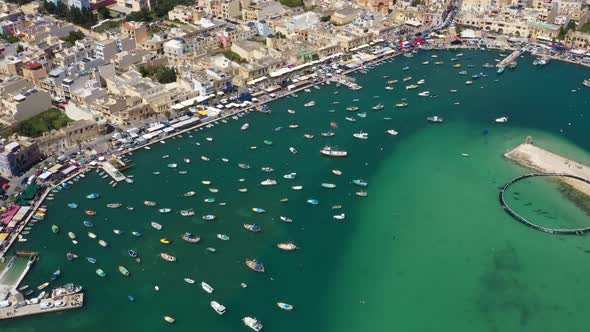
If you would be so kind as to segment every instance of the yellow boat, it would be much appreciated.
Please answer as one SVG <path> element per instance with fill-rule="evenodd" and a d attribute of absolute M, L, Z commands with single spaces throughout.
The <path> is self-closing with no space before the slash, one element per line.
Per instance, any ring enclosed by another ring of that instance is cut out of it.
<path fill-rule="evenodd" d="M 171 241 L 165 238 L 161 238 L 163 239 L 160 239 L 160 242 L 164 244 L 170 244 L 171 242 Z"/>
<path fill-rule="evenodd" d="M 166 322 L 170 323 L 174 323 L 175 321 L 175 319 L 169 316 L 165 316 L 164 319 Z"/>
<path fill-rule="evenodd" d="M 456 64 L 452 66 L 455 68 L 460 68 L 463 66 L 459 63 Z"/>

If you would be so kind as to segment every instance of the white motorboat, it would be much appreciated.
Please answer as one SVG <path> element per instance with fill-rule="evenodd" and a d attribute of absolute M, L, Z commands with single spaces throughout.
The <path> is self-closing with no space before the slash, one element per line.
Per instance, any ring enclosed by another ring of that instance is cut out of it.
<path fill-rule="evenodd" d="M 244 123 L 246 124 L 242 125 L 240 129 L 242 130 L 246 130 L 250 127 L 249 123 Z"/>
<path fill-rule="evenodd" d="M 211 301 L 210 304 L 213 309 L 220 315 L 223 315 L 226 311 L 226 307 L 222 305 L 216 301 Z"/>
<path fill-rule="evenodd" d="M 202 283 L 201 281 L 201 286 L 203 290 L 210 294 L 215 290 L 210 286 L 210 285 L 203 281 Z"/>
<path fill-rule="evenodd" d="M 259 332 L 263 327 L 263 326 L 256 318 L 248 317 L 244 317 L 242 320 L 246 326 L 250 327 L 253 330 L 257 332 Z"/>
<path fill-rule="evenodd" d="M 364 140 L 368 139 L 368 133 L 365 133 L 361 131 L 362 132 L 356 133 L 355 134 L 354 132 L 353 137 Z"/>
<path fill-rule="evenodd" d="M 161 224 L 154 222 L 152 222 L 150 223 L 153 228 L 157 230 L 162 230 L 163 226 Z"/>
<path fill-rule="evenodd" d="M 498 123 L 504 123 L 508 122 L 509 118 L 505 116 L 495 119 L 495 122 Z"/>
<path fill-rule="evenodd" d="M 417 95 L 424 97 L 428 97 L 430 94 L 430 92 L 428 91 L 425 91 L 421 92 Z"/>
<path fill-rule="evenodd" d="M 269 186 L 276 185 L 277 183 L 277 181 L 272 179 L 267 179 L 263 181 L 260 184 L 264 186 Z"/>
<path fill-rule="evenodd" d="M 398 132 L 393 129 L 388 130 L 386 132 L 390 135 L 394 136 L 398 135 Z"/>

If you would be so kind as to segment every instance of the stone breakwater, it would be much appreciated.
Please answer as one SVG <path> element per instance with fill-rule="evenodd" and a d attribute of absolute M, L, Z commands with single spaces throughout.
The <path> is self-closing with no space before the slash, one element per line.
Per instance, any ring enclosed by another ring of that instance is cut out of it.
<path fill-rule="evenodd" d="M 561 173 L 570 174 L 590 180 L 590 167 L 584 165 L 578 162 L 556 154 L 529 143 L 523 143 L 504 155 L 507 158 L 523 166 L 540 172 L 549 173 Z M 564 182 L 580 192 L 590 197 L 590 186 L 583 182 L 572 179 L 563 179 Z"/>

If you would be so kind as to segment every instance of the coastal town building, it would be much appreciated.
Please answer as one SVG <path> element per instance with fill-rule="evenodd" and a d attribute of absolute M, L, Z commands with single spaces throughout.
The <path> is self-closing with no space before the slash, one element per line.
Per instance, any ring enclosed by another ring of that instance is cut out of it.
<path fill-rule="evenodd" d="M 95 112 L 99 113 L 102 117 L 111 123 L 123 126 L 127 126 L 136 123 L 140 123 L 155 116 L 155 113 L 149 104 L 145 104 L 140 97 L 130 97 L 126 98 L 122 97 L 105 97 L 105 98 L 97 100 L 93 103 L 92 108 Z"/>
<path fill-rule="evenodd" d="M 142 42 L 148 38 L 148 33 L 147 28 L 145 24 L 141 22 L 124 22 L 121 26 L 121 33 L 123 37 L 135 40 L 135 43 L 138 44 Z"/>
<path fill-rule="evenodd" d="M 59 129 L 44 133 L 37 140 L 38 149 L 43 156 L 58 156 L 69 149 L 80 147 L 83 143 L 91 141 L 101 135 L 104 131 L 105 122 L 103 121 L 98 122 L 93 120 L 80 120 L 78 121 L 71 122 L 67 125 Z"/>
<path fill-rule="evenodd" d="M 34 165 L 41 160 L 42 156 L 35 141 L 29 138 L 16 135 L 9 139 L 0 139 L 0 175 L 7 177 L 11 177 L 18 176 L 29 169 Z"/>
<path fill-rule="evenodd" d="M 2 121 L 9 124 L 22 121 L 32 117 L 52 107 L 49 94 L 43 90 L 34 87 L 31 81 L 21 77 L 14 77 L 4 82 L 0 83 L 0 111 Z"/>

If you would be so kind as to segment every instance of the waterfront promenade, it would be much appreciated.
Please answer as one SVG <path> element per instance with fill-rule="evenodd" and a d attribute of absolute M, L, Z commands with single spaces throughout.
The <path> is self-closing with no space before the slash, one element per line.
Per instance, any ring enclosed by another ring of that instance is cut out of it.
<path fill-rule="evenodd" d="M 42 309 L 40 304 L 30 304 L 19 307 L 11 306 L 4 308 L 0 308 L 0 320 L 16 318 L 45 313 L 63 311 L 65 310 L 78 309 L 82 307 L 84 303 L 84 293 L 77 293 L 79 294 L 67 295 L 60 299 L 52 300 L 42 300 L 42 302 L 48 302 L 53 304 L 51 308 Z"/>

